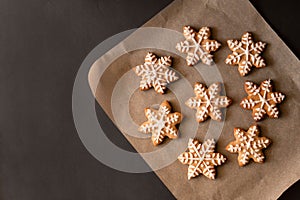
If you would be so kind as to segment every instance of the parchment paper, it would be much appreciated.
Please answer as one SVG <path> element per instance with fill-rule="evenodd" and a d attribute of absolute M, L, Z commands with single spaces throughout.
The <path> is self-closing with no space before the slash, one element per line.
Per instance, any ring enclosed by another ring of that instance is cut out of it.
<path fill-rule="evenodd" d="M 217 151 L 226 156 L 227 160 L 225 164 L 216 168 L 217 172 L 216 180 L 210 180 L 202 175 L 189 181 L 187 179 L 187 165 L 183 165 L 178 161 L 155 172 L 177 199 L 276 199 L 292 184 L 300 178 L 299 164 L 300 156 L 298 123 L 300 110 L 298 101 L 300 96 L 299 92 L 300 82 L 299 60 L 287 47 L 247 0 L 176 0 L 144 25 L 144 27 L 162 27 L 181 32 L 184 25 L 190 25 L 196 29 L 207 26 L 212 28 L 212 38 L 222 43 L 222 47 L 214 54 L 215 62 L 223 80 L 227 95 L 233 100 L 233 104 L 227 109 L 225 123 L 217 143 Z M 266 158 L 264 165 L 252 162 L 244 167 L 239 167 L 237 161 L 237 154 L 231 154 L 225 150 L 225 146 L 234 139 L 233 132 L 233 127 L 240 127 L 247 130 L 254 122 L 251 116 L 251 112 L 240 108 L 239 104 L 242 98 L 247 96 L 243 88 L 244 81 L 249 80 L 258 83 L 269 78 L 273 79 L 275 90 L 285 94 L 286 98 L 283 103 L 279 105 L 280 119 L 265 119 L 257 123 L 260 127 L 262 135 L 271 139 L 273 143 L 264 151 Z M 171 55 L 174 61 L 173 66 L 191 84 L 197 81 L 203 82 L 205 77 L 198 74 L 195 67 L 187 67 L 184 59 L 175 54 L 161 50 L 145 48 L 127 53 L 121 57 L 115 58 L 98 83 L 94 82 L 102 63 L 100 58 L 92 67 L 89 76 L 89 82 L 98 102 L 114 122 L 111 102 L 114 88 L 118 80 L 133 67 L 144 62 L 144 57 L 149 50 L 159 55 Z M 254 33 L 254 40 L 267 42 L 268 46 L 262 55 L 266 60 L 267 67 L 260 69 L 253 69 L 247 77 L 240 77 L 236 67 L 226 65 L 224 61 L 230 52 L 225 41 L 231 39 L 240 39 L 242 34 L 247 31 Z M 177 96 L 169 90 L 165 95 L 156 94 L 153 89 L 145 92 L 135 90 L 130 98 L 129 105 L 130 116 L 137 125 L 145 121 L 144 108 L 154 104 L 158 104 L 165 100 L 169 100 L 176 112 L 185 109 L 180 107 Z M 151 152 L 174 142 L 167 139 L 165 143 L 158 147 L 153 147 L 150 138 L 138 138 L 131 136 L 119 126 L 124 135 L 138 152 Z M 135 38 L 134 34 L 106 54 L 105 58 L 115 56 L 114 52 L 121 48 L 126 50 L 126 46 L 131 42 L 138 43 L 157 38 Z M 199 124 L 196 137 L 202 142 L 206 136 L 206 132 L 212 120 L 210 119 L 203 123 Z M 183 113 L 187 124 L 194 119 L 195 111 L 191 110 Z M 182 138 L 186 139 L 189 129 L 180 132 Z M 138 85 L 139 77 L 132 77 L 132 81 Z M 171 87 L 180 87 L 181 82 L 175 82 Z M 145 158 L 146 162 L 151 166 L 151 160 Z M 194 95 L 191 91 L 186 92 L 190 94 L 186 99 Z M 124 84 L 125 89 L 133 83 Z M 167 159 L 166 155 L 162 155 L 162 159 Z M 212 77 L 208 82 L 214 82 Z M 174 47 L 179 40 L 174 42 Z"/>

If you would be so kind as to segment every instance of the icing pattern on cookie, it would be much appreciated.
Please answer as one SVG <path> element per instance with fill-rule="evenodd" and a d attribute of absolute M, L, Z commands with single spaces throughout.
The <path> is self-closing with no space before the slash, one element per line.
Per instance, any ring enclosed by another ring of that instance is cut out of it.
<path fill-rule="evenodd" d="M 198 122 L 202 122 L 206 120 L 209 116 L 214 120 L 221 121 L 222 119 L 222 114 L 220 110 L 220 108 L 229 106 L 231 103 L 231 99 L 226 96 L 220 96 L 221 87 L 221 83 L 213 83 L 207 90 L 206 86 L 200 83 L 195 83 L 194 88 L 194 92 L 196 96 L 197 97 L 192 97 L 186 101 L 186 105 L 193 109 L 197 109 L 196 115 L 196 119 Z"/>
<path fill-rule="evenodd" d="M 228 56 L 225 62 L 230 65 L 238 65 L 238 70 L 241 76 L 245 76 L 246 75 L 250 72 L 253 65 L 257 68 L 261 68 L 266 66 L 265 61 L 260 55 L 263 51 L 266 45 L 266 43 L 260 42 L 254 43 L 251 33 L 246 32 L 242 37 L 241 41 L 235 40 L 228 40 L 227 42 L 228 46 L 233 53 L 229 55 Z"/>
<path fill-rule="evenodd" d="M 188 152 L 185 152 L 181 154 L 178 158 L 179 161 L 184 164 L 188 164 L 189 165 L 188 170 L 188 178 L 189 180 L 201 174 L 205 175 L 207 178 L 211 179 L 215 179 L 216 172 L 214 166 L 217 166 L 223 164 L 226 160 L 226 159 L 222 154 L 218 153 L 214 153 L 215 146 L 215 142 L 213 139 L 209 140 L 207 140 L 202 144 L 196 139 L 190 139 L 188 143 Z"/>
<path fill-rule="evenodd" d="M 259 135 L 259 130 L 257 125 L 254 125 L 249 128 L 247 132 L 239 128 L 235 128 L 234 131 L 235 141 L 231 142 L 226 146 L 226 150 L 232 153 L 237 153 L 239 154 L 238 158 L 238 162 L 240 166 L 243 166 L 247 164 L 251 158 L 256 162 L 259 163 L 263 163 L 265 158 L 262 149 L 267 147 L 271 142 L 269 138 L 263 137 L 258 137 Z"/>
<path fill-rule="evenodd" d="M 152 141 L 155 146 L 163 142 L 164 137 L 166 136 L 172 139 L 177 138 L 178 136 L 178 131 L 175 125 L 180 123 L 182 119 L 182 114 L 178 112 L 171 113 L 171 107 L 168 101 L 164 101 L 160 106 L 158 110 L 155 110 L 150 108 L 146 108 L 145 110 L 145 114 L 148 120 L 148 121 L 144 122 L 139 128 L 139 132 L 140 131 L 144 133 L 152 133 Z"/>
<path fill-rule="evenodd" d="M 210 40 L 209 38 L 211 34 L 210 31 L 211 30 L 207 27 L 203 27 L 197 32 L 192 28 L 190 26 L 187 26 L 183 27 L 183 34 L 186 40 L 177 44 L 176 49 L 183 53 L 187 53 L 186 61 L 188 66 L 193 66 L 198 63 L 200 59 L 204 64 L 211 65 L 213 64 L 213 60 L 212 57 L 213 57 L 210 53 L 210 52 L 215 51 L 221 46 L 221 44 L 215 40 Z"/>
<path fill-rule="evenodd" d="M 179 78 L 174 71 L 169 68 L 172 64 L 172 61 L 170 56 L 165 56 L 158 59 L 156 55 L 152 53 L 148 53 L 145 58 L 145 61 L 143 65 L 139 65 L 134 68 L 133 69 L 137 75 L 141 77 L 140 85 L 140 89 L 143 90 L 147 90 L 153 87 L 157 93 L 163 94 L 165 92 L 166 86 L 167 84 L 175 81 L 179 79 Z"/>
<path fill-rule="evenodd" d="M 255 83 L 248 81 L 246 81 L 244 86 L 246 93 L 247 91 L 248 96 L 241 101 L 240 106 L 245 109 L 252 110 L 253 110 L 252 115 L 254 119 L 254 120 L 258 121 L 262 119 L 266 113 L 269 117 L 274 118 L 278 118 L 279 116 L 279 111 L 277 107 L 276 108 L 276 104 L 280 103 L 283 101 L 285 97 L 286 96 L 279 92 L 272 92 L 272 88 L 271 79 L 263 81 L 258 87 Z"/>

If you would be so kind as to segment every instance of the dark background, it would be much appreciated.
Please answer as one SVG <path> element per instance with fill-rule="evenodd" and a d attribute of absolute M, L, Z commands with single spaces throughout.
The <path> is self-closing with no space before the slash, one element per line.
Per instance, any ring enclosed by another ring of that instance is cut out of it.
<path fill-rule="evenodd" d="M 106 199 L 175 199 L 154 173 L 136 174 L 123 173 L 104 166 L 90 155 L 80 141 L 73 123 L 71 103 L 72 103 L 72 89 L 77 70 L 85 57 L 94 47 L 107 38 L 122 31 L 140 26 L 171 2 L 171 0 L 117 0 L 113 1 L 105 0 L 0 0 L 0 137 L 0 167 L 0 198 L 6 200 L 48 200 L 61 199 L 65 200 Z M 299 11 L 295 1 L 253 0 L 252 3 L 271 26 L 298 57 L 300 52 L 299 37 Z M 132 148 L 106 117 L 101 108 L 97 107 L 98 116 L 102 123 L 106 124 L 106 129 L 116 136 L 112 139 L 121 146 L 128 149 Z M 300 184 L 297 183 L 284 193 L 280 199 L 296 199 Z"/>

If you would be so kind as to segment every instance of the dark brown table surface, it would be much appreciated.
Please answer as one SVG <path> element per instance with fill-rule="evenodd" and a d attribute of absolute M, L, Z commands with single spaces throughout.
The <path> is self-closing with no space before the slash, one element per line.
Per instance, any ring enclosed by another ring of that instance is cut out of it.
<path fill-rule="evenodd" d="M 123 173 L 107 167 L 92 157 L 81 143 L 74 125 L 72 115 L 72 88 L 76 73 L 85 57 L 94 47 L 107 38 L 122 31 L 140 26 L 171 2 L 171 0 L 154 0 L 150 1 L 130 0 L 126 1 L 120 0 L 111 1 L 103 0 L 0 0 L 0 7 L 0 146 L 1 152 L 0 167 L 0 200 L 53 200 L 118 199 L 175 199 L 154 173 L 136 174 Z M 300 53 L 299 26 L 299 13 L 296 0 L 277 1 L 271 0 L 251 0 L 253 4 L 261 14 L 298 57 Z M 100 122 L 105 125 L 105 129 L 113 133 L 118 131 L 104 114 L 100 107 L 96 107 Z M 299 181 L 285 192 L 280 199 L 296 199 L 300 186 Z M 121 134 L 112 134 L 111 140 L 124 149 L 133 149 Z"/>

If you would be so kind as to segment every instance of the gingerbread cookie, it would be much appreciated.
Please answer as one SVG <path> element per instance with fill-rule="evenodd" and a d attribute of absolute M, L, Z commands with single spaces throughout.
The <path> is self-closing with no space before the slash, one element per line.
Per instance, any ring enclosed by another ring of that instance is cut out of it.
<path fill-rule="evenodd" d="M 259 135 L 259 130 L 257 125 L 254 125 L 249 128 L 247 132 L 239 128 L 235 128 L 234 131 L 235 141 L 231 142 L 226 146 L 226 150 L 232 153 L 237 153 L 239 154 L 238 158 L 238 162 L 240 166 L 243 166 L 247 164 L 251 158 L 256 162 L 259 163 L 263 163 L 265 158 L 262 149 L 267 147 L 271 142 L 269 138 L 263 137 L 258 137 Z"/>
<path fill-rule="evenodd" d="M 209 115 L 213 120 L 221 121 L 222 119 L 222 114 L 220 110 L 220 108 L 229 106 L 231 103 L 231 99 L 226 96 L 220 96 L 221 87 L 221 83 L 216 83 L 212 84 L 207 90 L 206 86 L 200 83 L 196 83 L 194 86 L 194 92 L 196 96 L 197 97 L 192 97 L 186 101 L 186 105 L 193 109 L 197 109 L 196 115 L 196 119 L 198 122 L 202 122 L 206 120 Z"/>
<path fill-rule="evenodd" d="M 188 66 L 192 66 L 198 63 L 200 59 L 204 64 L 211 65 L 213 64 L 213 60 L 212 57 L 213 57 L 210 53 L 217 50 L 221 45 L 220 43 L 219 43 L 215 40 L 210 40 L 209 38 L 211 34 L 210 31 L 211 30 L 207 27 L 203 27 L 197 32 L 192 28 L 190 26 L 187 26 L 183 27 L 183 34 L 186 40 L 177 44 L 176 49 L 183 53 L 187 53 L 186 61 Z"/>
<path fill-rule="evenodd" d="M 251 33 L 246 32 L 242 37 L 241 41 L 235 40 L 227 40 L 228 46 L 233 53 L 229 55 L 228 56 L 225 62 L 230 65 L 238 65 L 238 70 L 241 76 L 243 76 L 247 75 L 250 71 L 253 65 L 257 68 L 261 68 L 266 66 L 265 61 L 260 55 L 264 49 L 266 45 L 266 43 L 260 42 L 255 43 L 252 38 L 252 37 Z"/>
<path fill-rule="evenodd" d="M 145 62 L 143 65 L 139 65 L 134 68 L 133 69 L 137 75 L 141 77 L 140 85 L 140 89 L 143 90 L 147 90 L 153 87 L 157 93 L 163 94 L 167 84 L 175 81 L 179 79 L 179 78 L 174 71 L 169 68 L 172 64 L 172 61 L 170 56 L 165 56 L 158 59 L 156 55 L 152 53 L 148 53 L 145 58 Z"/>
<path fill-rule="evenodd" d="M 223 164 L 226 160 L 226 159 L 222 154 L 218 153 L 214 153 L 215 146 L 215 142 L 212 138 L 212 140 L 206 140 L 202 145 L 198 140 L 194 139 L 190 139 L 188 143 L 188 152 L 185 152 L 181 154 L 178 158 L 179 161 L 184 164 L 188 164 L 189 165 L 188 170 L 188 178 L 189 180 L 201 174 L 201 173 L 210 179 L 215 179 L 216 172 L 214 166 L 217 166 Z"/>
<path fill-rule="evenodd" d="M 279 116 L 279 111 L 277 107 L 276 108 L 276 104 L 280 103 L 283 101 L 285 97 L 286 96 L 279 92 L 272 92 L 272 86 L 270 78 L 269 80 L 264 81 L 258 86 L 252 82 L 248 81 L 246 81 L 244 86 L 246 93 L 247 91 L 248 96 L 241 101 L 240 106 L 245 109 L 252 110 L 252 117 L 253 115 L 254 120 L 258 121 L 262 119 L 266 113 L 269 117 L 274 118 L 278 118 Z"/>
<path fill-rule="evenodd" d="M 182 114 L 178 112 L 172 113 L 171 112 L 171 107 L 168 101 L 163 101 L 158 110 L 155 110 L 150 108 L 146 108 L 145 110 L 145 114 L 148 120 L 148 121 L 144 122 L 139 128 L 139 132 L 140 131 L 144 133 L 152 133 L 152 141 L 155 146 L 163 142 L 164 137 L 166 136 L 172 139 L 177 138 L 178 136 L 178 131 L 175 125 L 180 123 L 182 119 Z"/>

